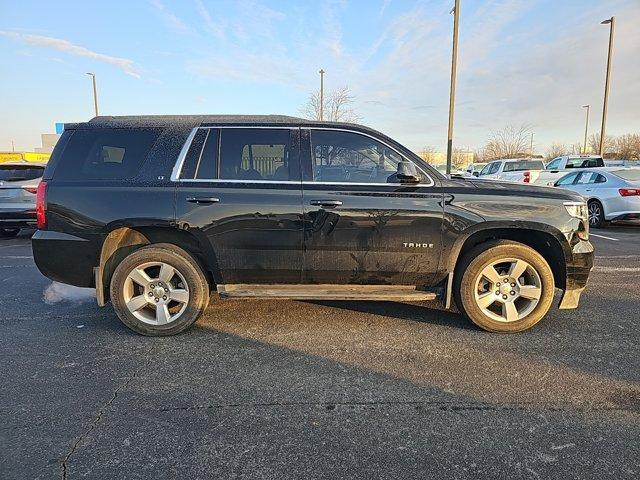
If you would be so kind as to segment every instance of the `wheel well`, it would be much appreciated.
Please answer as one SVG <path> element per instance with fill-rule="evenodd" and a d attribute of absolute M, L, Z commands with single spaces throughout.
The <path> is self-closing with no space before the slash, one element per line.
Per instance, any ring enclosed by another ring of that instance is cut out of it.
<path fill-rule="evenodd" d="M 488 241 L 495 240 L 510 240 L 524 244 L 532 248 L 545 258 L 553 273 L 556 287 L 564 290 L 566 286 L 566 262 L 562 246 L 558 240 L 551 234 L 537 230 L 525 229 L 497 229 L 485 230 L 477 232 L 468 237 L 462 246 L 456 261 L 456 270 L 462 259 L 467 252 L 479 245 Z"/>
<path fill-rule="evenodd" d="M 101 274 L 101 283 L 96 282 L 96 288 L 102 287 L 104 301 L 108 300 L 110 280 L 116 267 L 122 260 L 134 251 L 146 245 L 161 243 L 169 243 L 177 246 L 190 253 L 199 264 L 206 276 L 211 288 L 215 285 L 212 274 L 207 267 L 206 258 L 200 243 L 192 233 L 172 228 L 154 227 L 139 227 L 135 228 L 121 227 L 110 232 L 104 242 L 101 250 L 99 270 Z"/>

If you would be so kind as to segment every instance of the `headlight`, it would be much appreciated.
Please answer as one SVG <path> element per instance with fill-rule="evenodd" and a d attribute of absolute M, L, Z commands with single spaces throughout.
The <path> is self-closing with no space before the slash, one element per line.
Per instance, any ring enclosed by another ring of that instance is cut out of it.
<path fill-rule="evenodd" d="M 584 240 L 588 240 L 589 229 L 588 212 L 587 206 L 586 202 L 564 202 L 564 205 L 569 215 L 573 217 L 581 220 L 581 224 L 577 233 L 578 237 Z"/>

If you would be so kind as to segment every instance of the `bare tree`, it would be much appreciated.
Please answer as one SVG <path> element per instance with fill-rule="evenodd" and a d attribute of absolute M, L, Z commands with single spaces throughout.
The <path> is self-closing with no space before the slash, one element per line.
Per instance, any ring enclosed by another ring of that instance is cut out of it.
<path fill-rule="evenodd" d="M 482 158 L 486 161 L 497 159 L 503 159 L 525 157 L 529 149 L 531 130 L 530 126 L 526 125 L 522 125 L 518 127 L 510 125 L 501 130 L 493 132 L 488 142 L 484 148 Z"/>
<path fill-rule="evenodd" d="M 625 134 L 615 138 L 615 150 L 620 159 L 636 160 L 640 160 L 640 134 Z"/>
<path fill-rule="evenodd" d="M 548 148 L 545 154 L 545 160 L 550 160 L 563 155 L 570 153 L 565 144 L 558 143 L 554 142 L 549 149 Z"/>
<path fill-rule="evenodd" d="M 333 90 L 325 94 L 323 104 L 324 120 L 352 123 L 357 122 L 360 118 L 351 106 L 354 101 L 354 97 L 347 86 L 340 89 Z M 306 118 L 313 120 L 320 120 L 320 91 L 311 93 L 306 103 L 300 109 L 301 114 Z"/>
<path fill-rule="evenodd" d="M 420 150 L 418 154 L 422 159 L 428 163 L 433 165 L 437 164 L 438 153 L 433 146 L 425 146 Z"/>
<path fill-rule="evenodd" d="M 615 154 L 616 146 L 616 141 L 615 137 L 610 136 L 606 136 L 605 138 L 603 156 L 611 156 L 611 154 Z M 588 141 L 588 145 L 592 153 L 597 154 L 599 153 L 600 133 L 595 133 L 590 135 Z"/>

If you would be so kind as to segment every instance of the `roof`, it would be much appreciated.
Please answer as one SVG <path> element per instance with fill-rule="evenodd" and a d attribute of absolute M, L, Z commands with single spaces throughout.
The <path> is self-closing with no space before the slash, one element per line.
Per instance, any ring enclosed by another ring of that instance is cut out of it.
<path fill-rule="evenodd" d="M 177 124 L 183 125 L 188 124 L 197 125 L 218 124 L 241 125 L 298 125 L 321 126 L 343 126 L 368 128 L 361 125 L 339 122 L 310 120 L 298 117 L 282 115 L 142 115 L 138 116 L 98 116 L 85 123 L 67 124 L 71 128 L 84 125 L 94 127 L 113 127 L 128 128 L 158 126 L 167 126 Z"/>

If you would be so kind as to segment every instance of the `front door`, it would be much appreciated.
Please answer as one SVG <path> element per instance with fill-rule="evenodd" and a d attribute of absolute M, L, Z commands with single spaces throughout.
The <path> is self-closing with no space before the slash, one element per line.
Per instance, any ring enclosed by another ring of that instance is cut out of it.
<path fill-rule="evenodd" d="M 438 270 L 442 244 L 443 193 L 433 191 L 434 180 L 424 171 L 419 170 L 423 180 L 420 184 L 400 184 L 395 177 L 398 163 L 406 158 L 389 146 L 367 134 L 337 129 L 302 129 L 302 144 L 304 229 L 304 283 L 429 285 Z"/>
<path fill-rule="evenodd" d="M 185 156 L 179 175 L 176 202 L 176 216 L 179 226 L 192 232 L 200 239 L 200 243 L 208 245 L 207 260 L 213 273 L 217 284 L 300 283 L 302 270 L 302 244 L 303 238 L 299 152 L 299 129 L 280 128 L 204 127 L 196 130 L 192 136 L 191 145 Z"/>

